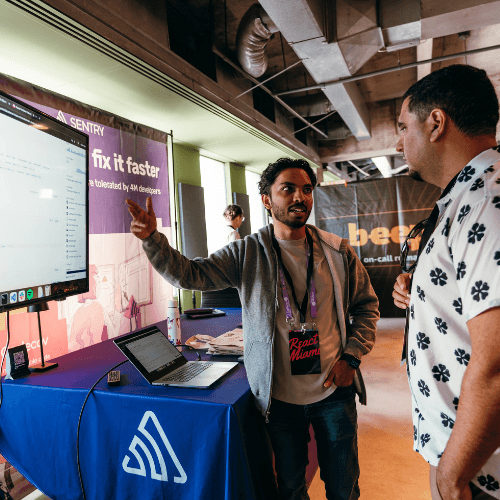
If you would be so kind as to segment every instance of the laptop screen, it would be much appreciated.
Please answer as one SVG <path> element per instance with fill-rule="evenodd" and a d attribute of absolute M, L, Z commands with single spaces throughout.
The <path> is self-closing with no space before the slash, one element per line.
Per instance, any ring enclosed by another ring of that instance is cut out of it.
<path fill-rule="evenodd" d="M 146 335 L 141 335 L 141 337 L 126 344 L 130 351 L 144 367 L 150 373 L 160 371 L 176 362 L 174 361 L 181 356 L 178 350 L 174 348 L 167 338 L 159 331 Z"/>
<path fill-rule="evenodd" d="M 171 343 L 168 339 L 155 325 L 142 330 L 134 332 L 114 340 L 114 342 L 134 365 L 149 381 L 153 381 L 161 377 L 172 370 L 177 368 L 186 362 L 184 357 Z"/>

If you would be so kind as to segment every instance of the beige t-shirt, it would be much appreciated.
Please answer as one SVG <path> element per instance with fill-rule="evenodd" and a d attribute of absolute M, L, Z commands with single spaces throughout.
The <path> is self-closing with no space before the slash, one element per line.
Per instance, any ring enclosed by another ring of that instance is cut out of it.
<path fill-rule="evenodd" d="M 224 240 L 223 246 L 224 246 L 231 242 L 241 239 L 241 237 L 237 230 L 232 227 L 233 226 L 227 225 L 225 226 L 224 227 L 224 233 L 223 242 Z"/>
<path fill-rule="evenodd" d="M 311 231 L 313 239 L 313 249 L 314 263 L 313 276 L 315 281 L 317 300 L 317 309 L 316 328 L 319 332 L 319 336 L 321 364 L 321 374 L 291 375 L 289 348 L 289 325 L 286 320 L 285 308 L 280 283 L 278 283 L 278 306 L 276 322 L 272 397 L 288 403 L 305 405 L 320 401 L 333 393 L 336 388 L 333 384 L 328 388 L 324 388 L 323 384 L 331 368 L 341 354 L 341 337 L 337 319 L 333 282 L 329 266 L 316 233 Z M 277 240 L 280 246 L 283 261 L 292 278 L 298 302 L 301 304 L 306 288 L 307 271 L 306 262 L 306 238 L 299 240 Z M 293 299 L 290 284 L 286 282 L 295 322 L 292 329 L 300 329 L 299 318 L 299 313 Z M 311 317 L 309 299 L 306 315 L 306 328 L 311 330 L 313 323 Z"/>

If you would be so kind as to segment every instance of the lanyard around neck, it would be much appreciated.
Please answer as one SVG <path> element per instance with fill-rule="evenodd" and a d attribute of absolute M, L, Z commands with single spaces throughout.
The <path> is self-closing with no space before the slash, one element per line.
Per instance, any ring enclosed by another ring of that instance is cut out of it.
<path fill-rule="evenodd" d="M 300 316 L 300 323 L 304 326 L 308 300 L 310 298 L 311 305 L 311 318 L 315 319 L 317 315 L 315 284 L 313 276 L 314 261 L 313 252 L 313 242 L 312 237 L 306 228 L 306 236 L 307 243 L 306 252 L 307 272 L 306 283 L 306 290 L 301 305 L 299 306 L 292 278 L 282 260 L 280 247 L 274 234 L 274 230 L 271 224 L 271 230 L 273 246 L 277 254 L 279 273 L 283 298 L 285 305 L 286 319 L 291 325 L 293 322 L 293 316 L 288 293 L 286 286 L 285 279 L 288 281 L 292 294 L 292 296 Z"/>

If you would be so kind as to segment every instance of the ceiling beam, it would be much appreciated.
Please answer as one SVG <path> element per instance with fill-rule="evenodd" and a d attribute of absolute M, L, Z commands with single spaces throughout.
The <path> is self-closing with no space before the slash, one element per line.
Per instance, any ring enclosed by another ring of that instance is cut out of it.
<path fill-rule="evenodd" d="M 500 1 L 482 0 L 441 1 L 429 0 L 421 0 L 421 39 L 435 38 L 484 27 L 500 23 Z"/>
<path fill-rule="evenodd" d="M 345 172 L 341 170 L 336 167 L 334 162 L 332 163 L 328 163 L 326 167 L 327 170 L 341 179 L 348 181 L 352 181 L 357 179 L 356 178 L 350 176 Z"/>
<path fill-rule="evenodd" d="M 401 103 L 399 99 L 396 103 L 392 101 L 388 101 L 381 103 L 374 103 L 370 111 L 370 118 L 372 130 L 372 138 L 366 141 L 357 141 L 353 136 L 342 140 L 330 141 L 325 142 L 319 141 L 318 146 L 318 153 L 323 163 L 351 160 L 356 160 L 388 155 L 396 154 L 396 146 L 399 136 L 394 122 L 399 115 Z"/>
<path fill-rule="evenodd" d="M 380 156 L 390 156 L 399 154 L 394 146 L 394 148 L 374 150 L 367 152 L 356 152 L 346 153 L 332 154 L 328 156 L 322 156 L 320 161 L 329 163 L 334 162 L 362 160 L 373 157 Z"/>
<path fill-rule="evenodd" d="M 431 60 L 433 56 L 433 48 L 434 46 L 433 39 L 431 38 L 422 43 L 417 46 L 417 61 L 422 62 L 420 61 Z M 432 62 L 418 66 L 417 67 L 417 80 L 420 80 L 431 73 Z"/>

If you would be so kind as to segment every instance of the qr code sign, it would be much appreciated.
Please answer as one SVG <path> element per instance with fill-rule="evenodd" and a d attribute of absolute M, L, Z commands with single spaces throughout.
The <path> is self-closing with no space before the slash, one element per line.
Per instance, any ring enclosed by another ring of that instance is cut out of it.
<path fill-rule="evenodd" d="M 19 366 L 23 365 L 25 360 L 23 352 L 17 352 L 15 353 L 14 354 L 14 363 L 15 369 L 19 368 Z"/>

